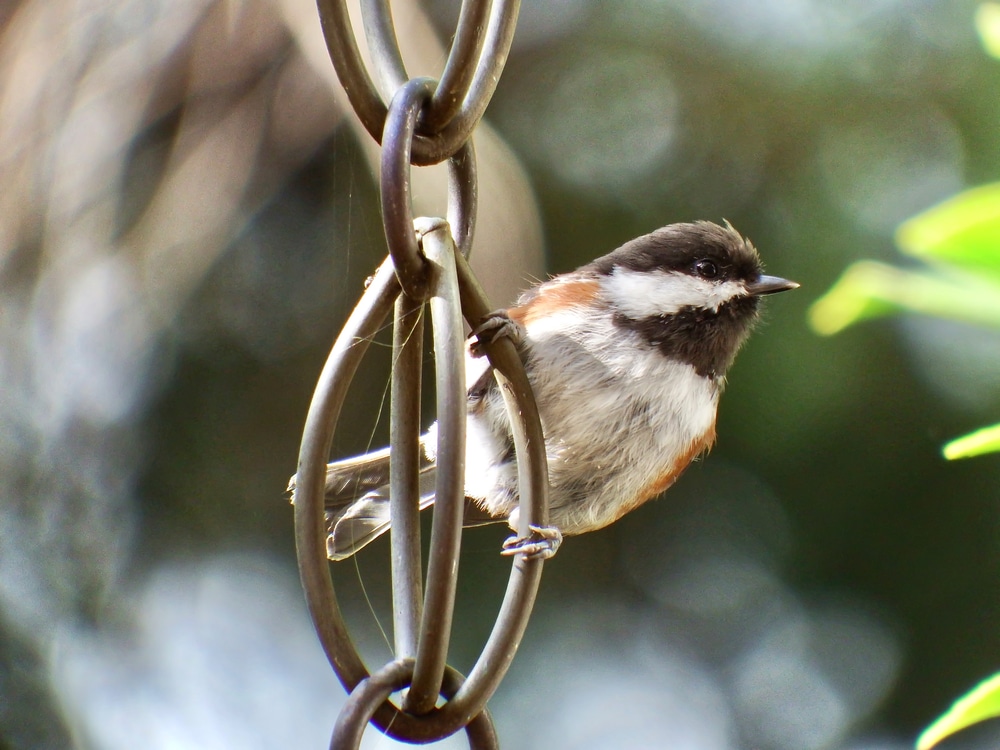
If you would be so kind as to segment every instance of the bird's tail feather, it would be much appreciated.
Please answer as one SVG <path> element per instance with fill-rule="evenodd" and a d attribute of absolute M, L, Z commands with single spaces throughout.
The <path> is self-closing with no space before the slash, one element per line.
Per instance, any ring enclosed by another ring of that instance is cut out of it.
<path fill-rule="evenodd" d="M 330 463 L 326 467 L 325 500 L 328 557 L 334 561 L 349 557 L 388 530 L 390 521 L 389 506 L 389 477 L 390 449 L 388 448 Z M 419 487 L 421 510 L 432 504 L 434 499 L 435 465 L 421 452 Z M 292 476 L 287 487 L 293 504 L 296 496 L 296 477 Z"/>
<path fill-rule="evenodd" d="M 388 484 L 384 484 L 364 494 L 346 507 L 342 505 L 336 510 L 330 509 L 329 496 L 326 515 L 328 535 L 327 540 L 327 555 L 332 560 L 342 560 L 354 554 L 390 528 L 390 497 Z M 419 509 L 423 510 L 433 504 L 435 497 L 436 467 L 432 464 L 421 469 L 419 476 Z"/>
<path fill-rule="evenodd" d="M 325 491 L 325 501 L 327 532 L 327 555 L 332 560 L 341 560 L 349 557 L 390 529 L 389 448 L 327 464 Z M 419 468 L 419 509 L 423 510 L 433 504 L 435 498 L 436 466 L 422 450 Z M 464 526 L 477 526 L 503 520 L 493 518 L 472 501 L 467 499 Z M 295 476 L 287 486 L 295 503 Z M 425 434 L 421 443 L 429 438 Z"/>

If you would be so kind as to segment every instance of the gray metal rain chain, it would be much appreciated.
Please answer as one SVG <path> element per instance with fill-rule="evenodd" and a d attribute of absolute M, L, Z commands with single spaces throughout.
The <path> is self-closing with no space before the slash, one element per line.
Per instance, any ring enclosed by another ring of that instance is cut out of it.
<path fill-rule="evenodd" d="M 296 474 L 295 529 L 299 570 L 311 616 L 331 666 L 350 695 L 335 725 L 330 747 L 339 750 L 356 749 L 369 722 L 397 740 L 422 744 L 440 740 L 464 728 L 472 748 L 497 748 L 498 742 L 486 704 L 505 675 L 523 635 L 539 585 L 543 561 L 515 554 L 505 596 L 491 635 L 467 678 L 447 665 L 464 508 L 464 440 L 466 405 L 462 317 L 474 328 L 493 310 L 467 263 L 475 222 L 477 194 L 472 134 L 492 96 L 507 57 L 519 9 L 518 0 L 463 1 L 449 56 L 440 80 L 407 77 L 396 39 L 388 0 L 362 0 L 362 15 L 368 44 L 380 84 L 393 94 L 387 105 L 360 57 L 345 0 L 318 0 L 319 13 L 331 60 L 356 112 L 372 137 L 382 145 L 380 198 L 389 253 L 341 331 L 321 373 L 305 423 Z M 370 673 L 354 645 L 340 611 L 327 557 L 324 497 L 327 461 L 342 404 L 362 357 L 394 306 L 394 327 L 391 411 L 391 542 L 395 659 Z M 534 398 L 518 354 L 509 339 L 500 338 L 484 347 L 507 403 L 517 454 L 520 504 L 519 536 L 547 523 L 547 473 L 543 437 Z M 419 522 L 420 363 L 424 306 L 430 309 L 435 355 L 439 435 L 436 494 L 426 587 L 423 592 Z M 410 166 L 435 164 L 449 162 L 448 219 L 413 218 L 410 197 Z M 408 688 L 401 708 L 389 701 L 391 693 Z"/>

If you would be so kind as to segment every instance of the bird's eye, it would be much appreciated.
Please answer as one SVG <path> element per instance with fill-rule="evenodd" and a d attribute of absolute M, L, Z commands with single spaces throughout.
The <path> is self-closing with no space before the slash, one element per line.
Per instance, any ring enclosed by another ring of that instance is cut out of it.
<path fill-rule="evenodd" d="M 717 265 L 714 261 L 706 259 L 696 261 L 694 265 L 694 270 L 696 274 L 702 278 L 709 279 L 715 279 L 719 274 L 719 269 Z"/>

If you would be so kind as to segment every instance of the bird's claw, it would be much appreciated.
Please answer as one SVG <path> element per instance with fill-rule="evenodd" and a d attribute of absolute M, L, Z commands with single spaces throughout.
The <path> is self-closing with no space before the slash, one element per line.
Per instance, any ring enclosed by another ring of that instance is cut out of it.
<path fill-rule="evenodd" d="M 525 560 L 547 560 L 554 556 L 562 542 L 563 536 L 559 529 L 553 526 L 539 526 L 529 525 L 530 533 L 526 536 L 512 536 L 504 541 L 501 554 L 505 556 L 523 555 Z"/>
<path fill-rule="evenodd" d="M 489 313 L 486 317 L 470 334 L 469 352 L 474 357 L 479 358 L 485 355 L 484 347 L 489 345 L 501 338 L 509 338 L 516 346 L 523 340 L 523 328 L 511 318 L 505 310 L 499 310 Z"/>

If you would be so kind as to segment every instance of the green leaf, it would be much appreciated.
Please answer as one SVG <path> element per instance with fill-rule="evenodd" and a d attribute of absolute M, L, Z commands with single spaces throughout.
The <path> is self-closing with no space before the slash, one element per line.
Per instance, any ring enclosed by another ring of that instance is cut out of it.
<path fill-rule="evenodd" d="M 975 24 L 985 51 L 992 56 L 1000 59 L 1000 4 L 991 2 L 985 2 L 978 7 L 975 17 Z"/>
<path fill-rule="evenodd" d="M 962 437 L 953 440 L 944 446 L 943 451 L 944 457 L 950 460 L 973 457 L 993 452 L 1000 452 L 1000 424 L 983 428 Z"/>
<path fill-rule="evenodd" d="M 896 241 L 902 251 L 925 260 L 952 264 L 974 270 L 987 272 L 1000 279 L 1000 183 L 993 183 L 965 191 L 902 223 L 896 232 Z"/>
<path fill-rule="evenodd" d="M 960 699 L 943 715 L 918 737 L 917 750 L 928 750 L 942 740 L 960 730 L 987 719 L 1000 716 L 1000 673 L 981 683 Z"/>
<path fill-rule="evenodd" d="M 814 330 L 821 335 L 832 335 L 857 322 L 902 311 L 907 311 L 1000 328 L 1000 285 L 974 277 L 906 270 L 873 261 L 861 261 L 850 265 L 830 290 L 813 304 L 809 311 L 809 321 Z"/>

